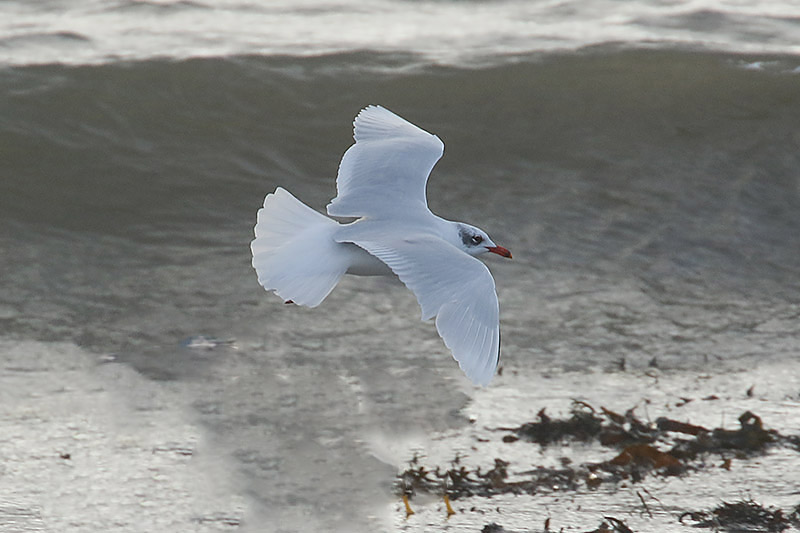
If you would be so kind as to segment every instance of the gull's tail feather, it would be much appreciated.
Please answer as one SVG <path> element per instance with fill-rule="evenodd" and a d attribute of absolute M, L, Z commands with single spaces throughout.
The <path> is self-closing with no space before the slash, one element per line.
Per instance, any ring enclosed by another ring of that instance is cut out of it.
<path fill-rule="evenodd" d="M 255 238 L 251 243 L 252 264 L 258 274 L 258 281 L 266 290 L 274 292 L 284 300 L 310 307 L 317 307 L 333 289 L 348 268 L 346 259 L 337 247 L 341 246 L 331 237 L 340 224 L 305 205 L 280 186 L 275 192 L 266 196 L 263 208 L 258 211 Z"/>

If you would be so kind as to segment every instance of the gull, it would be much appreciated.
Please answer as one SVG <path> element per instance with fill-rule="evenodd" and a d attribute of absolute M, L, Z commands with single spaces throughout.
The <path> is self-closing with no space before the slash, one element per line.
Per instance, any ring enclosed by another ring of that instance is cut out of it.
<path fill-rule="evenodd" d="M 445 150 L 441 140 L 381 106 L 367 106 L 354 119 L 354 144 L 345 152 L 338 169 L 336 197 L 327 205 L 327 216 L 307 206 L 281 187 L 266 196 L 263 206 L 258 212 L 254 239 L 251 243 L 252 261 L 260 285 L 279 296 L 286 302 L 314 308 L 322 302 L 345 274 L 366 276 L 394 274 L 414 293 L 421 308 L 423 322 L 434 317 L 437 331 L 467 377 L 477 385 L 487 385 L 495 374 L 500 350 L 499 305 L 493 277 L 485 264 L 475 257 L 490 252 L 511 259 L 509 250 L 495 244 L 486 232 L 472 225 L 443 219 L 432 213 L 427 206 L 426 187 L 429 174 Z M 356 218 L 353 222 L 343 223 L 329 217 Z"/>

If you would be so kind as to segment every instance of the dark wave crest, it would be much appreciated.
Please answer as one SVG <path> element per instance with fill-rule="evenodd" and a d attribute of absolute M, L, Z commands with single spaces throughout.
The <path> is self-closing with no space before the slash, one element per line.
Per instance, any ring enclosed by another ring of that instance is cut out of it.
<path fill-rule="evenodd" d="M 37 282 L 26 269 L 33 257 L 46 264 L 44 278 L 65 264 L 82 267 L 87 288 L 97 282 L 91 269 L 117 261 L 140 268 L 235 259 L 242 284 L 249 275 L 248 245 L 256 211 L 266 194 L 280 184 L 319 209 L 334 195 L 334 178 L 340 156 L 351 143 L 351 122 L 360 107 L 379 102 L 443 138 L 448 148 L 430 183 L 432 209 L 447 217 L 480 223 L 522 259 L 538 266 L 633 273 L 656 283 L 678 278 L 730 285 L 743 292 L 766 291 L 800 297 L 800 135 L 800 82 L 794 57 L 748 57 L 669 51 L 628 51 L 605 48 L 558 56 L 512 57 L 505 65 L 477 69 L 415 66 L 413 57 L 362 53 L 305 59 L 252 57 L 123 63 L 89 67 L 50 66 L 6 69 L 0 78 L 0 145 L 3 149 L 0 203 L 0 243 L 9 278 L 35 291 Z M 137 275 L 118 270 L 106 283 L 138 284 Z M 200 285 L 217 286 L 207 271 L 191 273 Z M 211 290 L 215 298 L 224 298 L 224 288 Z"/>

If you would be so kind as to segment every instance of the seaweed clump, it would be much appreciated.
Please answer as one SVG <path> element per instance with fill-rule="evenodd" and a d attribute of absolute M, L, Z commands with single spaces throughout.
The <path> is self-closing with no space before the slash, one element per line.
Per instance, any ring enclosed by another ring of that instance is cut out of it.
<path fill-rule="evenodd" d="M 733 450 L 746 453 L 758 452 L 763 451 L 767 445 L 775 442 L 781 438 L 777 431 L 764 429 L 762 419 L 748 410 L 738 417 L 740 428 L 736 430 L 729 430 L 717 428 L 712 431 L 705 430 L 697 434 L 695 439 L 680 442 L 670 451 L 675 457 L 693 459 L 703 453 L 720 453 Z"/>
<path fill-rule="evenodd" d="M 609 516 L 605 516 L 604 519 L 596 529 L 584 533 L 634 533 L 622 520 Z M 506 529 L 502 526 L 493 522 L 484 526 L 481 530 L 481 533 L 517 533 Z M 549 518 L 545 525 L 544 533 L 548 533 L 552 530 L 549 529 Z"/>
<path fill-rule="evenodd" d="M 785 516 L 782 510 L 765 507 L 752 500 L 745 500 L 732 503 L 725 502 L 710 511 L 688 512 L 680 516 L 679 520 L 682 524 L 687 518 L 695 522 L 692 526 L 702 528 L 712 528 L 716 530 L 762 532 L 780 532 L 790 527 L 792 521 L 790 517 Z"/>
<path fill-rule="evenodd" d="M 584 402 L 575 402 L 571 411 L 571 415 L 568 419 L 560 420 L 555 420 L 545 414 L 545 409 L 541 409 L 537 415 L 538 421 L 526 423 L 519 427 L 511 430 L 517 435 L 508 435 L 503 438 L 503 442 L 513 442 L 521 438 L 525 440 L 538 443 L 542 445 L 546 445 L 569 438 L 581 441 L 589 441 L 598 435 L 603 430 L 603 419 L 597 416 L 594 409 Z"/>
<path fill-rule="evenodd" d="M 616 456 L 604 462 L 583 465 L 590 473 L 586 483 L 593 487 L 604 481 L 618 481 L 625 479 L 640 481 L 650 470 L 665 475 L 680 475 L 692 466 L 691 462 L 705 454 L 714 453 L 722 455 L 732 451 L 745 455 L 764 451 L 768 445 L 785 439 L 777 431 L 765 429 L 761 418 L 748 410 L 739 417 L 740 428 L 735 430 L 720 428 L 710 430 L 705 427 L 662 417 L 651 423 L 642 422 L 635 414 L 634 409 L 630 409 L 623 415 L 601 407 L 599 412 L 585 402 L 575 402 L 569 420 L 552 421 L 540 410 L 537 422 L 525 424 L 517 428 L 504 428 L 514 433 L 503 438 L 504 442 L 514 442 L 522 438 L 544 445 L 566 439 L 585 441 L 595 438 L 604 446 L 621 449 Z"/>
<path fill-rule="evenodd" d="M 446 495 L 453 499 L 472 496 L 490 497 L 501 494 L 532 494 L 544 487 L 551 489 L 555 487 L 576 490 L 580 484 L 580 479 L 575 470 L 569 468 L 555 469 L 541 467 L 524 473 L 524 478 L 516 481 L 509 481 L 509 462 L 496 458 L 493 467 L 485 471 L 478 467 L 473 471 L 460 464 L 460 458 L 456 457 L 451 463 L 451 468 L 445 470 L 439 467 L 431 469 L 419 464 L 419 460 L 416 456 L 412 461 L 410 467 L 399 475 L 396 486 L 400 495 L 411 496 L 419 491 L 428 493 Z"/>
<path fill-rule="evenodd" d="M 730 452 L 743 456 L 763 452 L 770 444 L 781 443 L 794 446 L 793 438 L 781 436 L 777 431 L 765 429 L 761 418 L 748 410 L 739 417 L 740 429 L 707 428 L 663 417 L 653 423 L 640 420 L 632 408 L 623 415 L 602 407 L 598 410 L 585 402 L 574 402 L 569 418 L 555 420 L 539 410 L 536 420 L 514 428 L 497 428 L 508 433 L 502 439 L 504 443 L 535 442 L 542 446 L 569 439 L 587 442 L 596 440 L 603 446 L 616 449 L 615 455 L 606 461 L 573 465 L 567 462 L 560 468 L 538 467 L 511 474 L 511 462 L 496 457 L 493 466 L 487 470 L 466 468 L 456 456 L 449 468 L 427 467 L 414 457 L 406 470 L 398 474 L 395 485 L 398 494 L 410 497 L 419 491 L 441 495 L 454 499 L 471 496 L 489 497 L 500 494 L 533 494 L 540 491 L 575 490 L 584 485 L 592 489 L 604 483 L 626 480 L 637 482 L 652 473 L 667 476 L 681 475 L 690 469 L 704 468 L 705 463 L 693 463 L 704 455 L 717 453 L 725 459 L 722 467 L 729 468 Z"/>

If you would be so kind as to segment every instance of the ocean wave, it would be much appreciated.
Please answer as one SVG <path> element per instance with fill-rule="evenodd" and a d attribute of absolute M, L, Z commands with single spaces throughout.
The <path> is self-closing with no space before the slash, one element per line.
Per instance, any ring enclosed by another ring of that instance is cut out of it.
<path fill-rule="evenodd" d="M 502 62 L 506 56 L 542 52 L 573 51 L 588 46 L 616 43 L 632 47 L 690 48 L 730 53 L 800 54 L 800 24 L 794 2 L 698 2 L 674 4 L 641 0 L 610 5 L 569 0 L 554 2 L 528 2 L 513 0 L 486 3 L 449 1 L 399 2 L 388 0 L 340 0 L 334 3 L 319 0 L 256 2 L 219 2 L 121 0 L 96 4 L 4 2 L 0 7 L 0 65 L 50 64 L 94 64 L 130 60 L 251 55 L 306 57 L 362 51 L 417 55 L 429 64 L 469 65 Z M 61 36 L 80 36 L 80 43 L 74 42 L 66 50 Z M 57 37 L 43 40 L 41 36 Z"/>
<path fill-rule="evenodd" d="M 637 265 L 656 273 L 680 267 L 697 273 L 708 268 L 747 280 L 757 274 L 782 281 L 800 249 L 797 213 L 800 142 L 800 82 L 794 57 L 751 57 L 683 52 L 596 49 L 553 57 L 537 55 L 481 70 L 434 66 L 390 73 L 357 66 L 398 60 L 394 57 L 362 53 L 307 59 L 249 57 L 141 62 L 85 67 L 49 66 L 16 69 L 0 80 L 0 132 L 4 155 L 1 225 L 94 240 L 98 235 L 140 244 L 189 242 L 228 249 L 233 234 L 245 246 L 253 213 L 265 194 L 279 185 L 289 186 L 317 208 L 334 196 L 334 178 L 339 159 L 351 141 L 350 121 L 360 108 L 373 102 L 385 105 L 439 135 L 448 147 L 430 182 L 431 198 L 458 212 L 441 214 L 459 218 L 488 217 L 502 230 L 518 233 L 517 247 L 532 247 L 561 261 Z M 541 232 L 553 232 L 547 243 L 536 242 Z"/>

